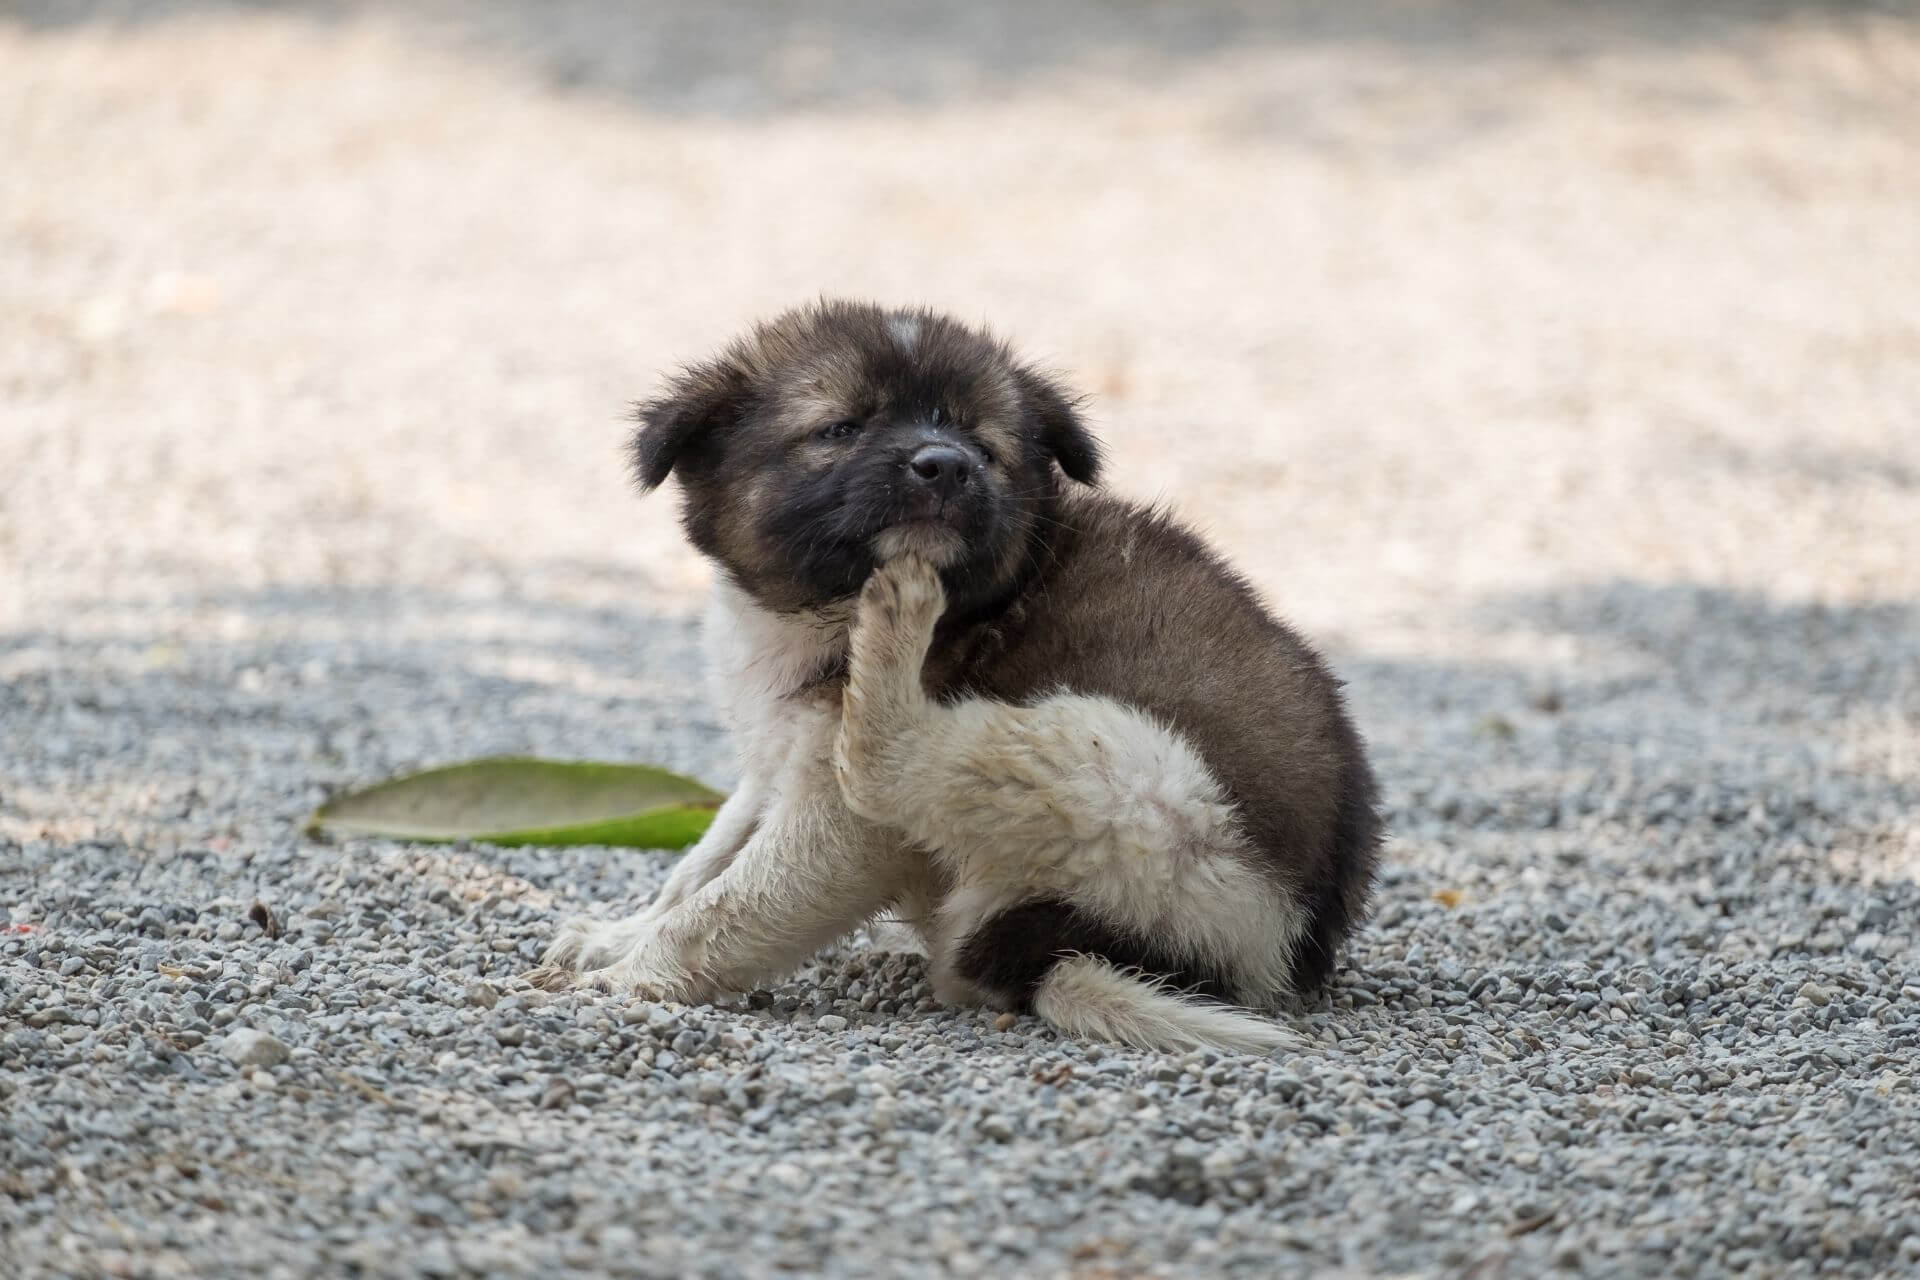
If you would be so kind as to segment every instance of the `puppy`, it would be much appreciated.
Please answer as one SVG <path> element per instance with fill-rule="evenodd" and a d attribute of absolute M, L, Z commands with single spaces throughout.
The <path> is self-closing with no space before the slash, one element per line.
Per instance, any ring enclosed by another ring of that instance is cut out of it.
<path fill-rule="evenodd" d="M 777 976 L 882 910 L 908 920 L 925 940 L 937 997 L 1035 1013 L 1066 1033 L 1149 1047 L 1270 1051 L 1290 1038 L 1257 1010 L 1325 981 L 1343 940 L 1365 913 L 1380 840 L 1373 779 L 1337 685 L 1311 648 L 1264 609 L 1247 583 L 1170 516 L 1096 491 L 1101 452 L 1066 392 L 985 333 L 934 313 L 826 301 L 766 323 L 641 407 L 631 456 L 643 490 L 679 479 L 686 535 L 720 570 L 709 624 L 719 690 L 744 756 L 742 782 L 648 908 L 614 923 L 569 922 L 551 948 L 541 979 L 689 1003 Z"/>

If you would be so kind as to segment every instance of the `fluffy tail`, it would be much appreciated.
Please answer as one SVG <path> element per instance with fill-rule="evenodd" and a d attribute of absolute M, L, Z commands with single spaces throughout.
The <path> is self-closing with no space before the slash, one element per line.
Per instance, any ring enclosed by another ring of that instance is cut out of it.
<path fill-rule="evenodd" d="M 1097 956 L 1077 955 L 1062 959 L 1048 972 L 1034 996 L 1034 1010 L 1048 1022 L 1065 1033 L 1158 1050 L 1204 1048 L 1261 1055 L 1299 1042 L 1289 1030 L 1250 1012 L 1173 992 L 1148 977 L 1119 969 Z"/>

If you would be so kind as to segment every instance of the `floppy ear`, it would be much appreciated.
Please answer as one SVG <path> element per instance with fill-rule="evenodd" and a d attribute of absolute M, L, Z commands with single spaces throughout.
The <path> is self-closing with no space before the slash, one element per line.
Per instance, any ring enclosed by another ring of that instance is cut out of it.
<path fill-rule="evenodd" d="M 745 372 L 732 362 L 723 360 L 689 368 L 672 380 L 660 395 L 635 407 L 634 416 L 639 425 L 631 440 L 631 464 L 636 481 L 644 493 L 658 487 L 687 455 L 701 446 L 713 432 L 736 423 L 748 408 L 749 384 Z"/>
<path fill-rule="evenodd" d="M 1101 447 L 1082 422 L 1077 411 L 1080 398 L 1066 392 L 1058 383 L 1029 368 L 1022 367 L 1015 370 L 1015 377 L 1026 409 L 1037 424 L 1043 448 L 1058 462 L 1062 471 L 1073 480 L 1089 485 L 1096 484 L 1101 464 Z"/>

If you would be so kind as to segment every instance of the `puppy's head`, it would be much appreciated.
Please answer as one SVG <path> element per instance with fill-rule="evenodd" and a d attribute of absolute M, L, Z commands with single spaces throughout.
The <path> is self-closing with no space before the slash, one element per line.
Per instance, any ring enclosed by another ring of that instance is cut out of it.
<path fill-rule="evenodd" d="M 925 555 L 942 569 L 953 613 L 963 612 L 1003 593 L 1041 555 L 1061 486 L 1055 470 L 1079 483 L 1095 482 L 1099 447 L 1079 420 L 1071 397 L 990 336 L 934 313 L 825 301 L 763 324 L 711 361 L 689 368 L 640 409 L 632 449 L 636 479 L 647 490 L 676 475 L 684 493 L 683 522 L 692 541 L 763 605 L 783 610 L 821 606 L 854 594 L 877 563 L 908 551 Z"/>

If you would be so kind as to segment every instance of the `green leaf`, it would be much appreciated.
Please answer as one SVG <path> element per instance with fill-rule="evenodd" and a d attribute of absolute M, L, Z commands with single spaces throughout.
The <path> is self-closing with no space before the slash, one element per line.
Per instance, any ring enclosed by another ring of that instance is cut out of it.
<path fill-rule="evenodd" d="M 314 814 L 307 829 L 343 835 L 369 835 L 424 842 L 481 841 L 498 845 L 615 845 L 657 849 L 681 849 L 702 835 L 724 796 L 696 781 L 647 765 L 557 761 L 526 757 L 492 757 L 417 773 L 333 799 Z"/>

